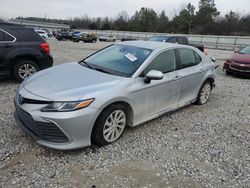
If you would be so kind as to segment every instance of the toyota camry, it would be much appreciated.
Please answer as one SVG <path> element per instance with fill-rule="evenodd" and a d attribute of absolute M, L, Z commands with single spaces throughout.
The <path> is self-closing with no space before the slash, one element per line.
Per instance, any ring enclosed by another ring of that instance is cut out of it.
<path fill-rule="evenodd" d="M 16 122 L 27 134 L 31 136 L 40 144 L 52 148 L 65 150 L 79 148 L 89 146 L 93 144 L 101 146 L 109 144 L 119 139 L 122 135 L 127 126 L 133 127 L 172 111 L 193 103 L 200 105 L 207 103 L 212 89 L 214 85 L 214 63 L 210 58 L 197 49 L 193 47 L 175 44 L 146 41 L 128 41 L 114 44 L 103 49 L 86 58 L 79 62 L 61 64 L 37 73 L 27 78 L 20 86 L 17 91 L 14 102 L 16 110 L 15 115 Z"/>

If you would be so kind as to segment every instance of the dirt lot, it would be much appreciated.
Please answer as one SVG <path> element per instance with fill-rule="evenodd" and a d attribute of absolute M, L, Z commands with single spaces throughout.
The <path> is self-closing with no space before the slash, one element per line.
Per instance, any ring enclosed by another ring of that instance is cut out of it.
<path fill-rule="evenodd" d="M 18 84 L 14 81 L 6 80 L 0 80 L 0 187 L 250 187 L 250 80 L 225 75 L 221 68 L 224 59 L 232 53 L 227 51 L 210 50 L 210 54 L 219 60 L 220 67 L 216 70 L 217 74 L 216 87 L 212 94 L 209 103 L 203 106 L 191 105 L 175 112 L 133 128 L 128 128 L 122 138 L 115 143 L 101 148 L 92 147 L 66 152 L 49 149 L 38 145 L 29 137 L 24 134 L 16 124 L 13 117 L 14 108 L 13 99 Z M 56 64 L 81 60 L 84 57 L 109 44 L 107 43 L 88 44 L 84 43 L 73 43 L 69 41 L 60 42 L 50 39 L 49 41 Z"/>

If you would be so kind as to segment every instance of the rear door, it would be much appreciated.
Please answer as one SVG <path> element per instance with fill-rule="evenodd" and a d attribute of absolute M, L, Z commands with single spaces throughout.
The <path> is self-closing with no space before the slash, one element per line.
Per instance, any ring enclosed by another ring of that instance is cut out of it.
<path fill-rule="evenodd" d="M 202 58 L 200 57 L 198 53 L 191 49 L 187 48 L 181 48 L 177 50 L 178 54 L 178 69 L 176 73 L 177 74 L 177 78 L 180 82 L 180 95 L 179 102 L 180 106 L 182 106 L 195 100 L 199 91 L 200 83 L 203 78 L 205 73 L 204 68 L 201 62 L 202 62 Z"/>
<path fill-rule="evenodd" d="M 9 65 L 7 63 L 9 53 L 16 47 L 15 40 L 17 39 L 6 31 L 2 29 L 0 29 L 0 71 L 4 71 L 7 70 Z"/>

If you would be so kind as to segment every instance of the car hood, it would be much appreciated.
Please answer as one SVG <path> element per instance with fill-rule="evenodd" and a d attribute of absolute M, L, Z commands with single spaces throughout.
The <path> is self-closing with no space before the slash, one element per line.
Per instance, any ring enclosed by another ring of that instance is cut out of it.
<path fill-rule="evenodd" d="M 232 60 L 238 62 L 249 63 L 250 65 L 250 55 L 246 54 L 242 54 L 236 53 L 231 57 Z"/>
<path fill-rule="evenodd" d="M 81 99 L 85 99 L 85 97 L 93 97 L 94 93 L 103 90 L 107 89 L 121 81 L 122 77 L 111 75 L 93 70 L 85 67 L 77 63 L 68 63 L 60 65 L 38 72 L 23 82 L 23 87 L 31 93 L 44 98 L 55 101 L 76 101 Z"/>

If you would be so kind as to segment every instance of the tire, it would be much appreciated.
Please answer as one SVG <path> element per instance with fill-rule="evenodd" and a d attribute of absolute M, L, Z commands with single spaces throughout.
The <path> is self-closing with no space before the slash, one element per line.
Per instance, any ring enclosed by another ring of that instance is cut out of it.
<path fill-rule="evenodd" d="M 13 75 L 18 82 L 22 82 L 24 79 L 33 74 L 34 74 L 34 73 L 39 71 L 39 69 L 38 65 L 34 62 L 30 60 L 21 60 L 17 62 L 16 63 L 14 66 L 13 71 Z M 25 72 L 26 71 L 28 72 Z"/>
<path fill-rule="evenodd" d="M 199 92 L 196 102 L 194 103 L 198 105 L 202 105 L 206 104 L 209 99 L 212 89 L 212 87 L 211 82 L 207 81 L 205 81 L 202 85 L 199 91 Z"/>
<path fill-rule="evenodd" d="M 93 144 L 100 146 L 102 146 L 110 144 L 114 142 L 119 139 L 124 131 L 124 130 L 128 123 L 128 114 L 129 116 L 127 109 L 123 105 L 117 104 L 113 104 L 105 109 L 99 116 L 97 119 L 92 131 L 91 139 Z M 116 120 L 117 122 L 112 121 L 112 117 L 117 117 Z M 113 122 L 114 124 L 111 123 Z"/>

